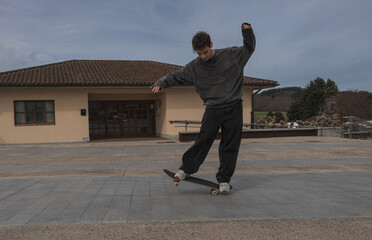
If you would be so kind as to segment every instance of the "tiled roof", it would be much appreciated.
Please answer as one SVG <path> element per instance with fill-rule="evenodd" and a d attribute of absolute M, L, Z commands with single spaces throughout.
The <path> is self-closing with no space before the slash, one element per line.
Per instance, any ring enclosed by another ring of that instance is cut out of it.
<path fill-rule="evenodd" d="M 0 87 L 62 87 L 66 86 L 70 87 L 99 86 L 150 86 L 160 78 L 168 73 L 179 70 L 182 66 L 150 61 L 132 61 L 110 60 L 73 60 L 68 61 L 10 71 L 0 73 Z M 274 87 L 278 85 L 277 81 L 267 80 L 249 77 L 245 77 L 244 85 L 264 88 L 269 87 Z"/>

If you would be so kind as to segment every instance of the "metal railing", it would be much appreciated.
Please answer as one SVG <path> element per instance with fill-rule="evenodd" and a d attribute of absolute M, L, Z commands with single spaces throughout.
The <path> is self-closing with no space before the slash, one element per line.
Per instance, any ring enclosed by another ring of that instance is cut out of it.
<path fill-rule="evenodd" d="M 177 128 L 184 128 L 186 132 L 190 129 L 188 128 L 200 128 L 201 122 L 202 121 L 186 120 L 170 120 L 169 123 L 172 124 L 183 124 L 174 126 Z M 243 128 L 254 129 L 261 129 L 280 128 L 291 128 L 290 126 L 282 124 L 263 124 L 247 123 L 243 123 Z M 296 126 L 298 127 L 293 127 L 296 128 L 301 128 L 301 126 Z M 198 125 L 200 126 L 195 126 Z"/>
<path fill-rule="evenodd" d="M 177 127 L 184 127 L 186 132 L 188 131 L 188 128 L 200 128 L 200 126 L 189 126 L 191 123 L 191 125 L 195 125 L 196 124 L 201 125 L 201 121 L 187 120 L 169 120 L 170 124 L 184 124 L 184 126 L 174 126 Z"/>
<path fill-rule="evenodd" d="M 352 139 L 354 135 L 355 136 L 358 136 L 362 138 L 364 137 L 362 136 L 371 137 L 372 135 L 372 123 L 354 116 L 347 116 L 342 118 L 347 119 L 347 123 L 342 124 L 342 129 L 344 133 L 344 136 L 348 135 L 348 138 Z"/>
<path fill-rule="evenodd" d="M 247 123 L 243 123 L 243 129 L 265 129 L 288 128 L 318 128 L 320 132 L 320 136 L 322 136 L 323 130 L 329 129 L 333 129 L 339 133 L 343 137 L 353 138 L 353 136 L 363 136 L 364 135 L 372 137 L 372 123 L 361 119 L 355 116 L 351 116 L 343 117 L 344 119 L 348 119 L 346 123 L 342 123 L 323 116 L 318 119 L 324 121 L 317 121 L 311 125 L 308 124 L 304 125 L 300 124 L 295 126 L 291 125 L 274 123 L 265 124 Z M 169 122 L 172 124 L 180 124 L 174 127 L 180 128 L 184 128 L 185 133 L 186 132 L 191 129 L 200 129 L 201 121 L 189 120 L 170 120 Z"/>

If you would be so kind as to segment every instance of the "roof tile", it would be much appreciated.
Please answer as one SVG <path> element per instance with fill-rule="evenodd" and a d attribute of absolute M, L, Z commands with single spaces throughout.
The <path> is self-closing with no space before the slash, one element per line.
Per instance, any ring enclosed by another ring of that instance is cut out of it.
<path fill-rule="evenodd" d="M 182 68 L 182 66 L 151 61 L 135 61 L 113 60 L 72 60 L 63 62 L 9 71 L 0 73 L 0 87 L 42 87 L 69 86 L 150 86 L 160 78 L 168 73 L 176 71 Z M 245 77 L 244 81 L 244 85 L 264 88 L 269 87 L 274 87 L 278 85 L 277 81 L 249 77 Z"/>

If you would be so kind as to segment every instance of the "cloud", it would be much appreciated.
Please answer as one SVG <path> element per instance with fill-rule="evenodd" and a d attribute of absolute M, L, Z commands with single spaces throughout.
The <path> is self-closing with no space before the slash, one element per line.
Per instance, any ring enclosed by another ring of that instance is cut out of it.
<path fill-rule="evenodd" d="M 22 68 L 40 65 L 47 64 L 57 60 L 53 55 L 45 52 L 33 52 L 30 44 L 21 41 L 16 39 L 8 38 L 0 38 L 0 71 L 7 71 Z"/>
<path fill-rule="evenodd" d="M 81 31 L 77 25 L 76 23 L 67 23 L 60 25 L 56 27 L 56 35 L 60 37 L 67 37 L 76 36 L 76 35 L 81 33 Z"/>
<path fill-rule="evenodd" d="M 4 0 L 0 7 L 0 71 L 71 59 L 111 59 L 152 60 L 182 65 L 186 64 L 196 56 L 192 51 L 191 38 L 198 30 L 204 30 L 210 33 L 215 47 L 220 48 L 242 44 L 240 24 L 246 21 L 252 23 L 257 39 L 256 51 L 247 65 L 245 74 L 249 76 L 278 80 L 282 86 L 304 86 L 316 77 L 331 78 L 346 87 L 346 83 L 350 82 L 350 76 L 354 76 L 362 88 L 367 86 L 372 73 L 368 66 L 371 61 L 372 51 L 372 35 L 369 29 L 371 22 L 372 1 L 366 0 L 351 1 L 347 0 L 321 0 L 303 1 L 287 0 L 279 1 L 239 0 L 231 2 L 222 0 L 184 1 L 160 0 L 140 0 L 136 1 L 120 0 L 102 1 L 98 0 L 82 1 L 67 0 L 62 2 L 42 0 L 29 1 L 23 0 L 12 1 Z"/>
<path fill-rule="evenodd" d="M 50 63 L 50 62 L 55 60 L 55 59 L 52 55 L 45 53 L 36 53 L 33 55 L 33 60 L 34 58 L 35 62 L 37 62 L 42 64 L 43 63 Z"/>
<path fill-rule="evenodd" d="M 30 62 L 30 57 L 31 53 L 30 46 L 27 44 L 23 42 L 16 39 L 8 38 L 0 38 L 0 71 L 4 71 L 17 68 L 19 67 L 23 67 L 25 65 Z"/>

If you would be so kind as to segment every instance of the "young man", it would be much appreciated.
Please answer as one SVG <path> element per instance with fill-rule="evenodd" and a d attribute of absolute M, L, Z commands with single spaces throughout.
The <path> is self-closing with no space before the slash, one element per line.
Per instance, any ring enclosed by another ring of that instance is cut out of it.
<path fill-rule="evenodd" d="M 255 49 L 255 37 L 251 25 L 247 23 L 241 25 L 244 45 L 241 47 L 232 47 L 221 49 L 213 49 L 213 44 L 208 34 L 204 32 L 199 32 L 193 37 L 192 41 L 193 49 L 199 56 L 189 63 L 181 70 L 168 74 L 160 79 L 151 87 L 153 92 L 156 93 L 165 88 L 182 85 L 194 85 L 198 94 L 203 100 L 205 107 L 201 128 L 197 138 L 193 145 L 184 153 L 182 160 L 182 164 L 176 177 L 184 179 L 197 172 L 200 166 L 204 161 L 221 127 L 221 141 L 219 147 L 219 152 L 220 166 L 216 176 L 217 180 L 220 184 L 220 188 L 221 192 L 228 192 L 230 188 L 229 182 L 235 170 L 241 139 L 242 123 L 243 119 L 242 110 L 242 105 L 243 69 Z"/>

